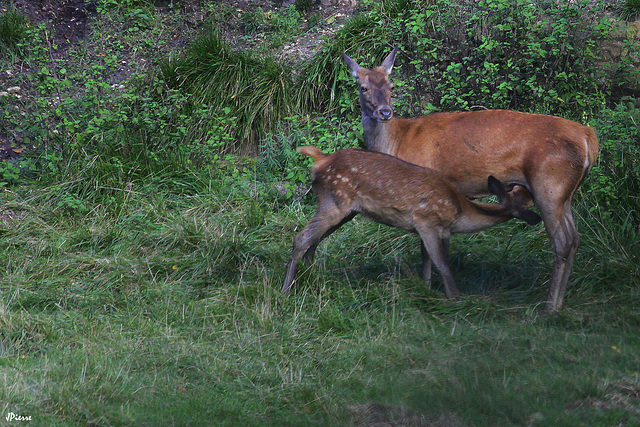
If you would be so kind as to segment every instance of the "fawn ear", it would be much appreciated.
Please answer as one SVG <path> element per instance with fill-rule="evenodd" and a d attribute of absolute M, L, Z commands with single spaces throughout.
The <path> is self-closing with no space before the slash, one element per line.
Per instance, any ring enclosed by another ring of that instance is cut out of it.
<path fill-rule="evenodd" d="M 488 187 L 491 193 L 497 196 L 501 200 L 502 200 L 506 197 L 507 193 L 507 192 L 503 184 L 493 176 L 489 176 L 488 179 Z"/>
<path fill-rule="evenodd" d="M 539 215 L 532 211 L 527 209 L 518 213 L 516 217 L 523 220 L 529 225 L 535 225 L 539 223 L 542 219 Z"/>

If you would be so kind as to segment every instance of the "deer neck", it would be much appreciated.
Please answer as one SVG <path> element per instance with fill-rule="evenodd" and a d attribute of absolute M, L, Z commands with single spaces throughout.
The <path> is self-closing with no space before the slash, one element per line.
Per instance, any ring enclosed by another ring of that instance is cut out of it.
<path fill-rule="evenodd" d="M 376 151 L 393 155 L 395 148 L 395 144 L 390 134 L 391 124 L 393 117 L 391 120 L 384 122 L 379 121 L 367 115 L 363 114 L 362 121 L 363 126 L 364 138 L 368 150 Z"/>

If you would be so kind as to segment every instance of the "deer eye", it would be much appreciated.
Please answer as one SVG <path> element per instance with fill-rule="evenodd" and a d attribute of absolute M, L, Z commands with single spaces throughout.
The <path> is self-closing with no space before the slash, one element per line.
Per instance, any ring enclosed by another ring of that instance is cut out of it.
<path fill-rule="evenodd" d="M 365 86 L 361 86 L 361 91 L 363 92 L 367 92 L 368 90 L 369 89 Z"/>

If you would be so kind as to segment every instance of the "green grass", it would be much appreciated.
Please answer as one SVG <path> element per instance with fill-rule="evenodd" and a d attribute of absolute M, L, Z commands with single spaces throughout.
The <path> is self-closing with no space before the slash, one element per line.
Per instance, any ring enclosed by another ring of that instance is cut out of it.
<path fill-rule="evenodd" d="M 616 5 L 616 10 L 619 16 L 623 19 L 630 21 L 636 20 L 640 15 L 640 1 L 636 0 L 624 0 Z"/>
<path fill-rule="evenodd" d="M 26 37 L 28 24 L 26 18 L 15 11 L 14 7 L 8 7 L 10 8 L 0 10 L 0 37 L 0 53 L 3 57 L 15 54 L 18 50 L 18 44 Z"/>
<path fill-rule="evenodd" d="M 638 272 L 617 268 L 631 263 L 624 256 L 637 256 L 639 247 L 627 247 L 627 254 L 614 252 L 621 239 L 587 218 L 582 219 L 583 240 L 563 313 L 540 318 L 537 305 L 545 295 L 551 255 L 542 226 L 530 228 L 513 223 L 476 235 L 454 239 L 451 258 L 455 276 L 466 294 L 463 302 L 455 305 L 443 299 L 438 278 L 434 290 L 426 290 L 417 274 L 419 259 L 416 236 L 357 219 L 322 243 L 314 266 L 304 272 L 288 298 L 279 292 L 292 237 L 312 214 L 312 205 L 286 202 L 250 188 L 264 189 L 265 184 L 244 182 L 239 187 L 225 186 L 188 195 L 151 185 L 131 193 L 116 211 L 100 204 L 90 205 L 85 215 L 68 216 L 56 205 L 58 187 L 25 187 L 3 192 L 1 203 L 0 330 L 0 400 L 3 411 L 32 416 L 36 425 L 206 424 L 227 425 L 342 425 L 388 419 L 453 421 L 458 425 L 523 425 L 534 419 L 536 425 L 605 425 L 639 422 L 637 393 L 640 388 L 637 328 L 640 324 Z"/>

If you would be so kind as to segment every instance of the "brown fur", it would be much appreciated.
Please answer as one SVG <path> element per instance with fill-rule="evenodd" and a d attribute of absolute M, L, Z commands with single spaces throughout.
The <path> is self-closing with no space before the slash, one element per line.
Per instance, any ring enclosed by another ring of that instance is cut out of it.
<path fill-rule="evenodd" d="M 486 177 L 492 175 L 502 182 L 525 186 L 533 195 L 534 200 L 540 209 L 544 224 L 551 240 L 554 256 L 553 270 L 546 305 L 547 312 L 561 308 L 568 279 L 580 239 L 572 217 L 571 204 L 573 196 L 596 161 L 599 150 L 598 138 L 592 128 L 559 117 L 504 110 L 489 110 L 466 112 L 436 113 L 408 119 L 396 118 L 390 113 L 391 87 L 389 79 L 396 53 L 395 48 L 381 66 L 371 70 L 362 67 L 346 55 L 342 56 L 361 86 L 360 95 L 363 117 L 364 138 L 368 148 L 395 156 L 419 165 L 435 169 L 465 196 L 472 198 L 488 194 Z"/>

